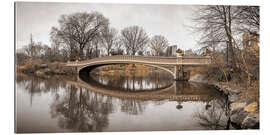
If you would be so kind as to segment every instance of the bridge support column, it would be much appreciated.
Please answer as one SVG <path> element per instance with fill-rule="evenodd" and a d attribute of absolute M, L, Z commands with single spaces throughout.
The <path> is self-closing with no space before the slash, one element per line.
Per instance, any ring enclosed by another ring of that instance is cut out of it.
<path fill-rule="evenodd" d="M 79 74 L 80 68 L 78 67 L 76 67 L 76 71 L 78 75 Z"/>
<path fill-rule="evenodd" d="M 180 69 L 181 74 L 180 75 L 179 74 L 180 78 L 181 81 L 185 81 L 186 79 L 186 78 L 184 70 L 184 66 L 182 65 L 181 64 Z"/>
<path fill-rule="evenodd" d="M 179 66 L 174 66 L 174 80 L 180 80 L 179 73 Z"/>
<path fill-rule="evenodd" d="M 79 67 L 75 67 L 76 73 L 79 74 Z"/>
<path fill-rule="evenodd" d="M 184 81 L 188 81 L 189 77 L 189 72 L 185 72 L 184 70 L 184 66 L 182 65 L 176 65 L 178 66 L 174 66 L 174 80 Z"/>

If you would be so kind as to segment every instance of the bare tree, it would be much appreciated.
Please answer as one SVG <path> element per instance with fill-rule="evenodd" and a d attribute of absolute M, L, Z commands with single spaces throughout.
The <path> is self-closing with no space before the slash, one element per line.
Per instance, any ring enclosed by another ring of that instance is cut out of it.
<path fill-rule="evenodd" d="M 36 56 L 38 52 L 37 53 L 37 48 L 33 39 L 33 37 L 31 33 L 30 35 L 30 42 L 26 47 L 25 45 L 23 51 L 24 49 L 24 51 L 27 55 L 28 56 L 31 58 L 36 57 Z"/>
<path fill-rule="evenodd" d="M 26 54 L 26 55 L 32 59 L 36 59 L 41 57 L 42 53 L 44 53 L 44 51 L 43 44 L 40 42 L 34 42 L 32 35 L 31 33 L 30 38 L 30 43 L 28 45 L 24 46 L 23 50 Z"/>
<path fill-rule="evenodd" d="M 107 53 L 107 55 L 110 55 L 110 52 L 114 46 L 116 42 L 117 38 L 117 30 L 115 28 L 111 28 L 107 27 L 101 32 L 101 39 L 102 45 L 105 49 Z"/>
<path fill-rule="evenodd" d="M 155 35 L 150 41 L 150 46 L 152 50 L 154 53 L 154 55 L 159 56 L 163 55 L 163 54 L 165 50 L 168 46 L 169 45 L 168 41 L 164 36 L 160 35 Z"/>
<path fill-rule="evenodd" d="M 57 37 L 64 41 L 68 40 L 77 43 L 73 45 L 78 45 L 79 51 L 79 55 L 82 59 L 83 57 L 83 50 L 87 44 L 88 43 L 94 39 L 108 24 L 108 19 L 106 18 L 101 14 L 97 12 L 85 13 L 87 12 L 84 12 L 80 13 L 75 13 L 68 15 L 62 15 L 60 19 L 59 20 L 59 28 L 52 27 L 56 32 L 57 30 Z"/>
<path fill-rule="evenodd" d="M 124 45 L 123 44 L 123 43 L 120 39 L 120 37 L 117 37 L 117 39 L 115 43 L 115 47 L 114 47 L 116 51 L 117 52 L 119 53 L 117 54 L 121 53 L 119 54 L 123 54 L 123 49 L 122 49 Z"/>
<path fill-rule="evenodd" d="M 148 44 L 149 39 L 147 34 L 142 27 L 136 26 L 130 26 L 132 27 L 127 27 L 122 30 L 121 33 L 122 37 L 121 39 L 124 45 L 125 45 L 127 55 L 128 54 L 134 55 L 139 51 L 143 51 L 143 50 L 146 46 L 147 42 Z"/>
<path fill-rule="evenodd" d="M 212 6 L 205 6 L 196 11 L 197 17 L 193 20 L 197 22 L 196 29 L 197 30 L 203 33 L 200 41 L 201 44 L 206 45 L 210 47 L 213 47 L 214 45 L 218 45 L 222 44 L 227 46 L 227 55 L 230 56 L 227 60 L 228 61 L 227 63 L 230 68 L 236 68 L 236 58 L 234 53 L 233 46 L 232 38 L 229 34 L 233 33 L 233 22 L 236 18 L 237 12 L 236 12 L 238 7 L 226 6 L 220 5 L 222 6 L 214 6 L 210 5 Z"/>
<path fill-rule="evenodd" d="M 212 50 L 216 50 L 213 47 L 221 44 L 226 45 L 227 57 L 227 68 L 234 69 L 229 71 L 231 73 L 238 73 L 233 77 L 239 77 L 243 71 L 245 72 L 240 80 L 247 79 L 247 86 L 251 85 L 251 79 L 252 75 L 250 69 L 249 61 L 246 58 L 247 54 L 245 54 L 245 47 L 241 47 L 241 40 L 237 40 L 237 37 L 241 37 L 242 34 L 247 33 L 251 34 L 255 41 L 253 42 L 258 42 L 258 34 L 256 34 L 259 30 L 260 21 L 259 11 L 259 7 L 239 6 L 206 6 L 208 7 L 203 7 L 197 12 L 198 16 L 195 21 L 199 22 L 196 29 L 203 33 L 202 35 L 201 43 L 208 46 L 208 47 L 212 47 Z M 222 62 L 215 60 L 215 56 L 213 59 L 215 61 L 216 65 L 220 65 L 222 72 L 223 70 L 225 75 L 228 71 L 222 66 Z"/>
<path fill-rule="evenodd" d="M 100 55 L 99 47 L 101 39 L 100 35 L 99 37 L 98 35 L 94 40 L 93 39 L 91 43 L 94 49 L 94 57 L 99 57 Z"/>
<path fill-rule="evenodd" d="M 67 36 L 60 35 L 57 28 L 53 27 L 51 30 L 50 34 L 50 38 L 52 46 L 54 46 L 58 48 L 62 47 L 62 52 L 63 52 L 68 55 L 68 59 L 71 60 L 75 60 L 77 55 L 78 55 L 78 47 L 79 47 L 75 41 Z"/>
<path fill-rule="evenodd" d="M 26 64 L 27 61 L 29 57 L 25 54 L 27 53 L 21 52 L 16 51 L 16 65 L 22 65 Z"/>
<path fill-rule="evenodd" d="M 88 59 L 92 58 L 93 51 L 94 49 L 92 45 L 87 45 L 85 49 L 86 53 L 86 59 Z"/>
<path fill-rule="evenodd" d="M 237 8 L 238 10 L 237 9 L 236 23 L 240 32 L 249 33 L 253 33 L 259 34 L 260 24 L 260 13 L 259 6 L 241 6 Z"/>

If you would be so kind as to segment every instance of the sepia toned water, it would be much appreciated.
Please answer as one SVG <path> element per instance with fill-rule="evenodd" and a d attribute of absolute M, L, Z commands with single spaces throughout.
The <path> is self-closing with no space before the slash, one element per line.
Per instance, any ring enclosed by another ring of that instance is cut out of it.
<path fill-rule="evenodd" d="M 227 101 L 225 97 L 212 87 L 204 84 L 195 83 L 179 82 L 174 81 L 169 75 L 165 73 L 153 72 L 147 73 L 147 76 L 140 76 L 141 73 L 133 72 L 127 75 L 123 74 L 117 76 L 113 74 L 109 75 L 93 74 L 89 76 L 71 77 L 56 76 L 47 78 L 40 78 L 18 73 L 16 77 L 16 112 L 15 116 L 16 128 L 16 132 L 20 133 L 51 132 L 88 132 L 111 131 L 149 131 L 172 130 L 203 130 L 226 129 L 228 120 L 227 115 Z"/>

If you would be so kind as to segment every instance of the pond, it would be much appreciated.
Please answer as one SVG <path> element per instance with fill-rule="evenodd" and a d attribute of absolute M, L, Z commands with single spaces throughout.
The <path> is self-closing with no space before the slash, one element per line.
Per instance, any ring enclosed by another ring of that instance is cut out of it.
<path fill-rule="evenodd" d="M 227 111 L 227 98 L 219 92 L 213 87 L 205 84 L 175 81 L 167 73 L 159 72 L 134 72 L 115 73 L 116 71 L 109 74 L 91 73 L 87 75 L 75 77 L 65 76 L 52 76 L 47 78 L 43 78 L 17 73 L 16 80 L 16 131 L 19 133 L 36 133 L 65 132 L 88 132 L 111 131 L 141 131 L 188 130 L 205 130 L 228 129 L 227 122 L 228 122 Z"/>

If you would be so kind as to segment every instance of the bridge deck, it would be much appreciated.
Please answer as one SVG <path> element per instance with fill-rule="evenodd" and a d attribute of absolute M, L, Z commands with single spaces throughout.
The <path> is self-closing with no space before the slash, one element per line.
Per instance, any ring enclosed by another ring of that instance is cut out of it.
<path fill-rule="evenodd" d="M 65 65 L 68 66 L 80 66 L 100 64 L 113 63 L 136 63 L 145 64 L 164 65 L 207 65 L 211 63 L 211 61 L 210 57 L 206 56 L 207 57 L 200 56 L 186 57 L 161 57 L 141 56 L 130 56 L 122 55 L 118 55 L 116 56 L 106 56 L 104 57 L 91 59 L 82 61 L 74 62 L 69 62 Z"/>

